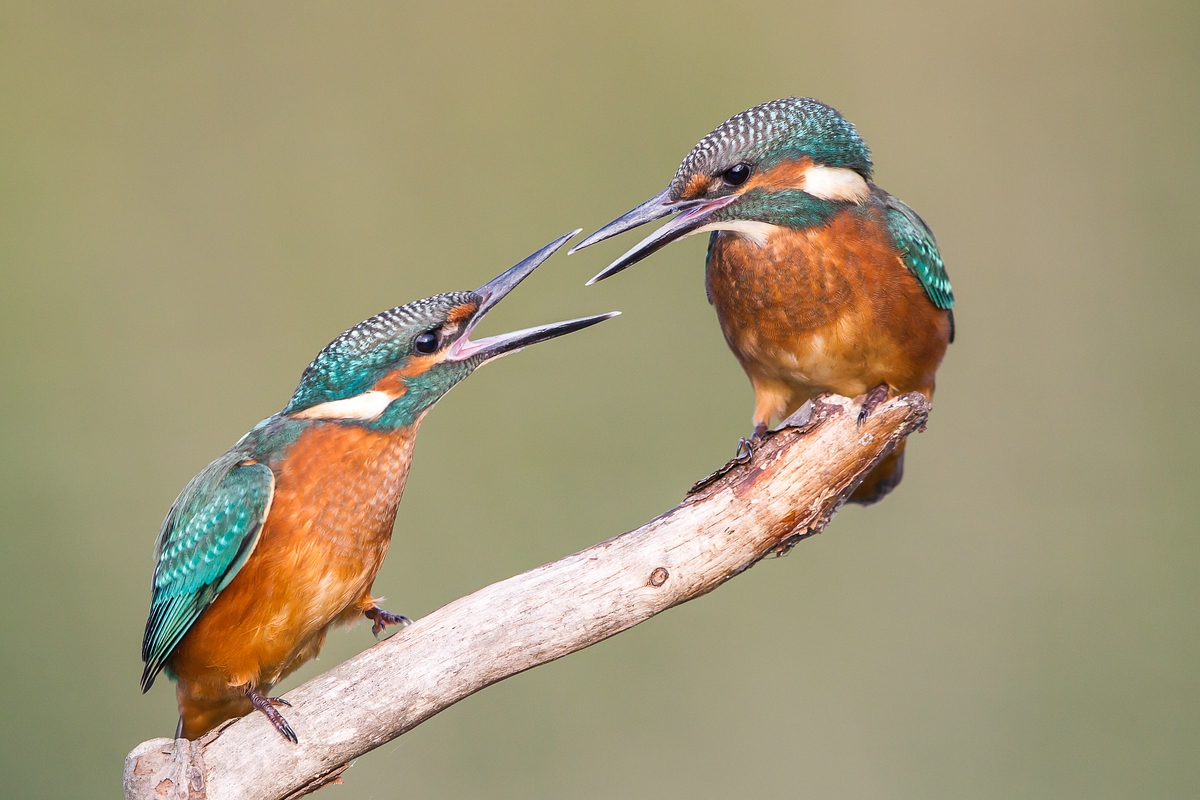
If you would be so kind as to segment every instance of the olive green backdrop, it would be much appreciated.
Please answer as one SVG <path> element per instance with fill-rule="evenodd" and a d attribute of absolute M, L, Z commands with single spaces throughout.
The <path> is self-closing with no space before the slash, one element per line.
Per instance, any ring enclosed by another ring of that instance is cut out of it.
<path fill-rule="evenodd" d="M 260 419 L 282 408 L 309 359 L 338 332 L 378 310 L 436 292 L 474 287 L 564 230 L 596 227 L 662 188 L 691 144 L 731 114 L 780 95 L 816 95 L 856 122 L 876 156 L 879 183 L 919 210 L 937 231 L 958 298 L 958 339 L 943 365 L 930 429 L 912 443 L 904 485 L 881 506 L 844 509 L 826 533 L 710 595 L 591 649 L 486 690 L 358 762 L 330 798 L 774 798 L 1173 798 L 1200 795 L 1200 539 L 1197 534 L 1200 201 L 1200 8 L 1194 3 L 1075 4 L 1054 0 L 1022 3 L 598 3 L 593 5 L 10 3 L 0 6 L 0 796 L 16 798 L 117 797 L 123 757 L 140 740 L 172 733 L 176 714 L 168 681 L 142 697 L 137 687 L 153 538 L 174 496 L 191 476 Z M 701 236 L 590 290 L 582 284 L 634 237 L 555 259 L 497 310 L 485 332 L 618 308 L 623 318 L 489 366 L 454 391 L 425 421 L 390 557 L 376 585 L 393 610 L 421 616 L 470 591 L 634 527 L 677 502 L 691 482 L 724 461 L 748 428 L 752 396 L 703 296 Z M 309 677 L 373 643 L 363 626 L 335 633 Z"/>

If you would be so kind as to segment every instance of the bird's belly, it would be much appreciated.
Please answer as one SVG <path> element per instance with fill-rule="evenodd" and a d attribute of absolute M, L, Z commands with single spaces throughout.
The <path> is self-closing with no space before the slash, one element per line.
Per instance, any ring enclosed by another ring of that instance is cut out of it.
<path fill-rule="evenodd" d="M 271 686 L 298 665 L 318 654 L 328 627 L 368 594 L 387 545 L 378 531 L 358 544 L 314 537 L 296 545 L 294 534 L 281 536 L 271 543 L 263 540 L 241 571 L 204 612 L 170 658 L 172 671 L 180 681 L 211 683 L 214 687 Z"/>
<path fill-rule="evenodd" d="M 731 346 L 751 379 L 757 383 L 785 383 L 800 402 L 827 391 L 854 397 L 882 381 L 877 356 L 871 343 L 853 335 L 845 335 L 852 326 L 836 324 L 787 336 L 763 336 L 760 330 L 739 330 L 737 326 L 730 326 Z"/>
<path fill-rule="evenodd" d="M 172 655 L 169 664 L 172 674 L 191 691 L 220 696 L 237 687 L 254 686 L 263 691 L 319 652 L 330 624 L 357 617 L 386 554 L 411 450 L 402 446 L 397 452 L 376 452 L 369 460 L 369 471 L 360 464 L 325 462 L 329 469 L 317 470 L 313 465 L 322 465 L 320 453 L 297 453 L 297 463 L 311 465 L 300 469 L 280 471 L 270 513 L 254 552 L 231 582 L 204 611 Z"/>

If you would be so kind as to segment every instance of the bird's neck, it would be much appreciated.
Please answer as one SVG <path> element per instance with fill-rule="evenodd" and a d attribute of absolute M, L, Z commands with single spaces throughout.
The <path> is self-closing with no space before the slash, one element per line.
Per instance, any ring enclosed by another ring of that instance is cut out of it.
<path fill-rule="evenodd" d="M 795 230 L 805 230 L 826 225 L 835 215 L 846 208 L 847 202 L 820 198 L 800 189 L 784 189 L 772 191 L 761 189 L 754 189 L 744 195 L 736 204 L 736 219 L 723 220 L 731 230 L 737 230 L 730 223 L 756 223 Z"/>
<path fill-rule="evenodd" d="M 280 414 L 263 421 L 240 442 L 238 449 L 248 456 L 274 467 L 298 457 L 307 462 L 318 450 L 323 454 L 320 459 L 324 463 L 342 463 L 349 466 L 345 459 L 377 459 L 386 451 L 411 451 L 419 426 L 425 415 L 424 411 L 412 418 L 407 425 L 378 425 L 382 417 L 369 420 L 341 419 L 310 419 Z"/>
<path fill-rule="evenodd" d="M 312 389 L 303 382 L 282 414 L 292 419 L 336 421 L 359 425 L 376 431 L 387 432 L 416 427 L 431 407 L 474 368 L 463 361 L 450 368 L 431 369 L 439 364 L 441 357 L 413 357 L 377 376 L 358 376 L 342 382 L 355 389 L 354 393 Z M 332 397 L 321 402 L 312 402 L 314 397 Z"/>
<path fill-rule="evenodd" d="M 711 223 L 700 229 L 706 231 L 730 231 L 763 247 L 781 228 L 802 231 L 825 226 L 838 213 L 852 207 L 864 204 L 871 196 L 871 185 L 858 173 L 850 169 L 816 164 L 808 158 L 780 162 L 754 176 L 738 200 L 715 214 Z"/>
<path fill-rule="evenodd" d="M 399 481 L 401 486 L 407 470 L 419 423 L 408 427 L 383 430 L 358 424 L 325 421 L 315 423 L 300 435 L 284 455 L 282 461 L 289 464 L 289 471 L 313 471 L 314 475 L 325 474 L 328 480 L 358 482 L 364 480 L 380 489 Z M 395 491 L 398 501 L 398 486 Z"/>

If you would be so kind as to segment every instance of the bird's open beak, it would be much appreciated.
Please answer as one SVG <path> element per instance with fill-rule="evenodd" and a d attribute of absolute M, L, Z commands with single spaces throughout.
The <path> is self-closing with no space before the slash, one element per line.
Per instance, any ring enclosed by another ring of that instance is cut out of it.
<path fill-rule="evenodd" d="M 445 359 L 453 361 L 481 358 L 481 363 L 519 350 L 526 346 L 551 339 L 589 327 L 619 314 L 614 312 L 534 327 L 473 341 L 468 337 L 482 318 L 523 280 L 582 229 L 578 229 L 555 240 L 474 291 L 482 300 L 467 323 L 464 332 L 451 346 Z"/>
<path fill-rule="evenodd" d="M 697 232 L 709 222 L 712 214 L 735 200 L 738 196 L 732 195 L 711 200 L 703 199 L 683 201 L 670 201 L 669 190 L 665 190 L 591 234 L 570 251 L 571 253 L 634 228 L 674 213 L 680 213 L 677 217 L 640 242 L 589 281 L 586 285 L 591 285 L 621 271 L 657 251 L 672 242 Z"/>

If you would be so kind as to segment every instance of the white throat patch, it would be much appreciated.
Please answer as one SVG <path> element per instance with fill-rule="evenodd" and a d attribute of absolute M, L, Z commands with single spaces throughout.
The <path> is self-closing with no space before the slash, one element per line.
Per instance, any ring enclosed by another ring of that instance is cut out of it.
<path fill-rule="evenodd" d="M 379 417 L 390 404 L 398 398 L 387 392 L 374 390 L 340 400 L 327 402 L 313 406 L 291 415 L 296 418 L 306 419 L 370 421 Z"/>
<path fill-rule="evenodd" d="M 804 181 L 800 188 L 807 193 L 824 200 L 849 201 L 862 204 L 870 195 L 869 186 L 860 174 L 850 169 L 814 165 L 806 170 L 803 175 Z"/>
<path fill-rule="evenodd" d="M 761 247 L 765 246 L 774 233 L 779 230 L 779 226 L 760 221 L 746 220 L 729 220 L 731 221 L 712 222 L 697 228 L 693 233 L 712 231 L 729 231 L 734 232 Z"/>

